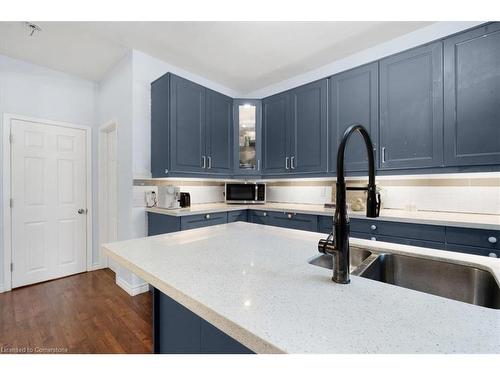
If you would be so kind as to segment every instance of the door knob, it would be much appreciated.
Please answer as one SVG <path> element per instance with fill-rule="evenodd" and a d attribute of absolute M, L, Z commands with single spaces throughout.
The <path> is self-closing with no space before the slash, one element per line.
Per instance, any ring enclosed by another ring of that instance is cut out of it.
<path fill-rule="evenodd" d="M 78 214 L 82 214 L 86 213 L 86 209 L 81 208 L 77 210 Z"/>

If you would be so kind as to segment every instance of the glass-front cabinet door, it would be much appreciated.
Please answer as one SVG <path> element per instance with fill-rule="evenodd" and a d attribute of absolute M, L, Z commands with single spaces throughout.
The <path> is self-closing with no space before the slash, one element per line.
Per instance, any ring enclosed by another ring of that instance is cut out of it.
<path fill-rule="evenodd" d="M 235 176 L 254 175 L 261 174 L 261 101 L 253 99 L 235 99 L 233 104 L 235 131 L 235 148 L 234 152 L 235 158 L 234 164 L 235 168 Z"/>

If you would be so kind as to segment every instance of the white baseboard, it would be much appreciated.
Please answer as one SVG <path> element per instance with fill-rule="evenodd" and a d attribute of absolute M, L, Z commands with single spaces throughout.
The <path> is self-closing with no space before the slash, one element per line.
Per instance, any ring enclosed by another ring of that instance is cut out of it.
<path fill-rule="evenodd" d="M 136 286 L 133 286 L 123 279 L 116 275 L 116 284 L 126 291 L 129 295 L 134 296 L 139 294 L 144 293 L 149 291 L 149 285 L 148 283 L 144 283 Z"/>
<path fill-rule="evenodd" d="M 96 263 L 92 264 L 89 270 L 89 271 L 93 271 L 101 269 L 107 268 L 107 266 L 103 265 L 100 263 Z"/>

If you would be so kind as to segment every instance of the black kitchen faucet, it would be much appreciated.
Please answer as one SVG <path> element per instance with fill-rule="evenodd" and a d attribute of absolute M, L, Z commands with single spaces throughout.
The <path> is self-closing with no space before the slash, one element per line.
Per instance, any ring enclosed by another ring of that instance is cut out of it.
<path fill-rule="evenodd" d="M 350 282 L 349 273 L 349 262 L 350 256 L 349 241 L 350 225 L 346 205 L 346 190 L 367 190 L 366 217 L 378 217 L 380 210 L 380 194 L 376 192 L 375 177 L 374 150 L 371 139 L 365 127 L 359 124 L 355 124 L 347 128 L 343 135 L 343 137 L 338 149 L 337 160 L 336 204 L 333 227 L 333 231 L 327 239 L 320 240 L 318 244 L 318 250 L 322 253 L 329 254 L 334 257 L 333 275 L 332 280 L 338 283 L 346 284 Z M 344 172 L 344 158 L 346 145 L 351 135 L 357 131 L 361 134 L 365 144 L 368 156 L 369 172 L 369 179 L 367 187 L 346 187 Z"/>

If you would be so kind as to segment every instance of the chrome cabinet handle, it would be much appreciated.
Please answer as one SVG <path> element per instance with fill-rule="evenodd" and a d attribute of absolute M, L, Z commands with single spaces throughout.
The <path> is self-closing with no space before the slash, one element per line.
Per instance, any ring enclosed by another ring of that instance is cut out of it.
<path fill-rule="evenodd" d="M 386 161 L 386 147 L 382 147 L 381 149 L 381 153 L 382 163 L 385 163 Z"/>
<path fill-rule="evenodd" d="M 285 169 L 288 170 L 289 168 L 289 159 L 291 158 L 287 157 L 285 159 Z"/>
<path fill-rule="evenodd" d="M 488 242 L 492 244 L 498 243 L 497 242 L 497 238 L 492 236 L 488 238 Z"/>
<path fill-rule="evenodd" d="M 370 240 L 375 241 L 376 241 L 376 237 L 371 237 Z"/>
<path fill-rule="evenodd" d="M 267 212 L 264 212 L 263 215 L 265 218 L 267 216 Z"/>
<path fill-rule="evenodd" d="M 258 159 L 257 162 L 257 169 L 259 172 L 260 168 L 260 159 Z"/>
<path fill-rule="evenodd" d="M 494 258 L 497 258 L 497 254 L 492 252 L 487 256 Z"/>
<path fill-rule="evenodd" d="M 377 226 L 375 225 L 371 225 L 370 229 L 372 230 L 376 230 L 377 228 Z"/>
<path fill-rule="evenodd" d="M 202 168 L 205 169 L 206 167 L 206 157 L 204 156 L 202 156 Z"/>
<path fill-rule="evenodd" d="M 295 156 L 292 156 L 291 159 L 291 169 L 295 169 Z"/>
<path fill-rule="evenodd" d="M 212 161 L 211 156 L 208 156 L 208 169 L 211 169 L 212 167 Z"/>
<path fill-rule="evenodd" d="M 205 219 L 210 219 L 210 214 L 206 214 L 205 217 Z"/>
<path fill-rule="evenodd" d="M 86 213 L 87 210 L 82 208 L 81 208 L 77 210 L 78 214 L 82 214 Z"/>

